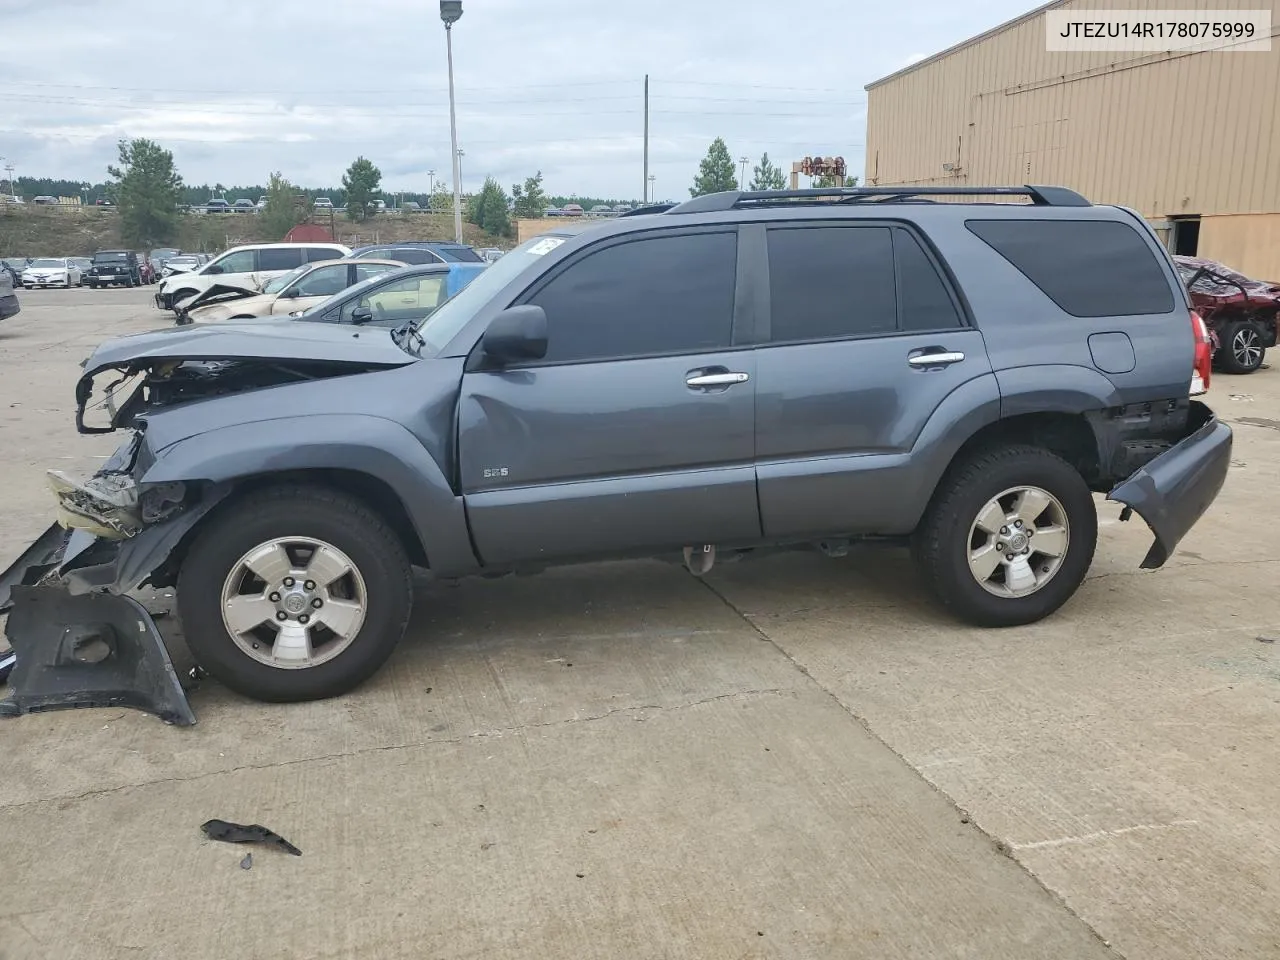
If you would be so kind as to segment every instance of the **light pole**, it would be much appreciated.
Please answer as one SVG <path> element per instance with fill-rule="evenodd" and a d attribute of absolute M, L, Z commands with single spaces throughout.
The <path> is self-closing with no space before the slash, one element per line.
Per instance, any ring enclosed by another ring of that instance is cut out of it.
<path fill-rule="evenodd" d="M 746 169 L 749 162 L 748 158 L 744 156 L 739 159 L 739 163 L 742 169 L 741 177 L 739 183 L 739 190 L 747 190 L 746 181 Z"/>
<path fill-rule="evenodd" d="M 646 201 L 656 201 L 655 183 L 657 175 L 651 174 L 648 177 L 648 187 L 649 195 Z"/>
<path fill-rule="evenodd" d="M 462 213 L 461 209 L 460 152 L 457 145 L 456 117 L 451 36 L 452 25 L 462 16 L 462 0 L 440 0 L 440 15 L 446 31 L 449 90 L 450 118 L 454 189 L 454 215 L 455 237 L 457 243 L 462 243 Z"/>
<path fill-rule="evenodd" d="M 435 170 L 428 170 L 429 182 L 429 196 L 434 193 L 434 188 Z"/>

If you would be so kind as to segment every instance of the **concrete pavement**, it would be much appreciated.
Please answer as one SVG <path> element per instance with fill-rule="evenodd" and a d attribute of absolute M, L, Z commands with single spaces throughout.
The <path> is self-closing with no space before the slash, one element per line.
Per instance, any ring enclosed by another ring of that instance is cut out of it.
<path fill-rule="evenodd" d="M 1237 426 L 1236 465 L 1219 502 L 1164 571 L 1138 572 L 1150 536 L 1104 503 L 1098 556 L 1083 591 L 1050 622 L 1008 632 L 966 629 L 940 615 L 916 584 L 905 555 L 867 548 L 839 561 L 801 552 L 718 567 L 704 582 L 658 560 L 579 566 L 530 577 L 446 585 L 421 579 L 411 630 L 387 669 L 351 697 L 284 708 L 247 702 L 208 682 L 192 697 L 201 724 L 181 731 L 129 710 L 46 714 L 0 724 L 7 769 L 0 779 L 0 957 L 806 957 L 1262 957 L 1280 952 L 1276 736 L 1280 673 L 1280 607 L 1270 589 L 1280 557 L 1265 509 L 1280 460 L 1280 378 L 1269 368 L 1249 378 L 1216 377 L 1210 402 Z M 0 564 L 8 563 L 53 517 L 42 470 L 92 471 L 118 440 L 75 436 L 71 391 L 79 361 L 100 338 L 164 325 L 145 290 L 24 293 L 21 315 L 0 325 L 0 472 L 8 498 L 0 510 Z M 212 817 L 271 826 L 305 851 L 301 859 L 255 848 L 251 871 L 238 868 L 245 849 L 206 841 L 198 824 Z"/>

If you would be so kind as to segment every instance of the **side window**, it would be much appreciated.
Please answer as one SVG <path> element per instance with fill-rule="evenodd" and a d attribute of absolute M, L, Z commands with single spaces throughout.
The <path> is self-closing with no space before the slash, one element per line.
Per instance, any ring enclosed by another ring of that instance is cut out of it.
<path fill-rule="evenodd" d="M 343 259 L 346 255 L 342 250 L 331 247 L 314 247 L 310 248 L 298 248 L 298 252 L 301 257 L 305 257 L 305 262 L 319 262 L 323 261 Z"/>
<path fill-rule="evenodd" d="M 413 265 L 444 263 L 443 259 L 427 248 L 393 248 L 384 252 L 384 257 Z"/>
<path fill-rule="evenodd" d="M 210 266 L 214 268 L 208 272 L 219 274 L 237 274 L 252 273 L 257 269 L 255 251 L 251 250 L 243 250 L 227 254 L 217 260 Z"/>
<path fill-rule="evenodd" d="M 961 317 L 938 272 L 926 255 L 919 242 L 909 231 L 897 228 L 892 232 L 897 271 L 897 284 L 900 313 L 900 328 L 905 331 L 926 331 L 952 328 L 962 325 Z"/>
<path fill-rule="evenodd" d="M 768 230 L 768 248 L 771 312 L 771 338 L 773 342 L 791 342 L 853 337 L 895 331 L 897 324 L 894 260 L 889 227 L 825 227 L 777 228 Z"/>
<path fill-rule="evenodd" d="M 292 289 L 296 296 L 304 297 L 325 296 L 333 296 L 347 287 L 347 266 L 342 263 L 317 268 L 312 270 L 294 284 Z"/>
<path fill-rule="evenodd" d="M 393 310 L 417 307 L 419 291 L 420 278 L 415 276 L 402 278 L 375 288 L 357 298 L 353 298 L 342 306 L 341 322 L 351 322 L 354 310 L 361 307 L 371 309 L 375 318 Z"/>
<path fill-rule="evenodd" d="M 967 219 L 966 227 L 1015 267 L 1066 313 L 1083 318 L 1169 313 L 1175 306 L 1170 284 L 1145 239 L 1126 223 L 1101 220 L 1026 219 L 1010 220 Z"/>
<path fill-rule="evenodd" d="M 258 250 L 259 270 L 264 271 L 284 271 L 291 270 L 301 265 L 302 260 L 300 247 L 269 247 Z"/>
<path fill-rule="evenodd" d="M 355 282 L 360 282 L 396 269 L 401 268 L 385 264 L 380 264 L 376 263 L 370 264 L 357 263 L 355 266 Z"/>
<path fill-rule="evenodd" d="M 446 285 L 444 276 L 428 276 L 420 279 L 419 286 L 418 301 L 419 307 L 429 310 L 434 310 L 446 297 Z"/>
<path fill-rule="evenodd" d="M 737 247 L 736 231 L 665 236 L 624 242 L 584 255 L 526 299 L 544 309 L 548 325 L 547 362 L 576 362 L 721 350 L 731 346 Z"/>

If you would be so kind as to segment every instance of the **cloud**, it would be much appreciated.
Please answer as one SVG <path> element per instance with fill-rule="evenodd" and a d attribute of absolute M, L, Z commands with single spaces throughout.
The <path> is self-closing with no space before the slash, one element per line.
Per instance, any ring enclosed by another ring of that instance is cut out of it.
<path fill-rule="evenodd" d="M 613 0 L 608 5 L 569 0 L 464 0 L 464 15 L 453 31 L 463 186 L 475 189 L 488 174 L 508 186 L 541 168 L 548 191 L 637 199 L 642 188 L 643 76 L 650 74 L 650 162 L 658 197 L 682 198 L 712 137 L 724 136 L 735 158 L 766 152 L 784 166 L 806 154 L 844 154 L 856 174 L 862 172 L 865 119 L 864 84 L 1022 12 L 1026 0 L 979 0 L 963 5 L 907 0 L 888 8 L 819 1 L 796 13 L 764 0 Z M 448 180 L 451 169 L 445 40 L 434 4 L 413 0 L 364 0 L 357 4 L 325 4 L 323 17 L 312 0 L 277 0 L 272 5 L 205 3 L 159 13 L 153 0 L 113 0 L 111 17 L 97 19 L 88 0 L 66 15 L 73 5 L 0 0 L 6 40 L 0 64 L 0 150 L 24 174 L 100 180 L 120 137 L 150 136 L 171 149 L 187 182 L 260 183 L 276 168 L 297 183 L 335 185 L 358 153 L 380 165 L 387 189 L 426 190 L 429 170 Z"/>

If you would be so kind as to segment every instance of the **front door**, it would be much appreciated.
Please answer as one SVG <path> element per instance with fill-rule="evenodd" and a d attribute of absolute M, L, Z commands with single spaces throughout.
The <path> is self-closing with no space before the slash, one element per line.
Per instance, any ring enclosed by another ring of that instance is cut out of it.
<path fill-rule="evenodd" d="M 929 494 L 918 489 L 928 473 L 910 454 L 930 418 L 950 394 L 976 378 L 992 376 L 981 332 L 964 324 L 958 302 L 922 241 L 903 225 L 826 222 L 822 225 L 790 225 L 767 229 L 769 299 L 768 346 L 761 347 L 757 364 L 757 463 L 762 522 L 766 537 L 783 539 L 845 534 L 894 534 L 907 532 L 915 521 L 913 511 Z"/>
<path fill-rule="evenodd" d="M 747 346 L 735 346 L 736 227 L 618 238 L 582 250 L 517 301 L 542 306 L 548 321 L 548 348 L 545 360 L 512 368 L 468 371 L 463 378 L 459 418 L 461 481 L 474 542 L 485 565 L 530 563 L 756 540 L 760 533 L 753 463 L 755 390 L 754 352 Z"/>

